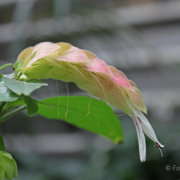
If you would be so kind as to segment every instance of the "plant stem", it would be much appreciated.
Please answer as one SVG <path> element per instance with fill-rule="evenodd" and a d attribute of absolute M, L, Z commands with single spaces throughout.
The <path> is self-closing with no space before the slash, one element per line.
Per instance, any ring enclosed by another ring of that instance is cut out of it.
<path fill-rule="evenodd" d="M 13 115 L 14 115 L 23 110 L 26 109 L 26 105 L 19 107 L 10 112 L 6 114 L 2 117 L 0 119 L 0 123 L 4 122 L 6 120 Z"/>
<path fill-rule="evenodd" d="M 0 113 L 1 111 L 6 103 L 7 102 L 2 102 L 0 105 Z"/>

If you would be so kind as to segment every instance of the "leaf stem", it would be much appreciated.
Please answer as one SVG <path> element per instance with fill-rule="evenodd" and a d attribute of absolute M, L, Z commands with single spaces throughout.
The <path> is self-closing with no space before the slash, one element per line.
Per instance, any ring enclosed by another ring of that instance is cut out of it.
<path fill-rule="evenodd" d="M 0 105 L 0 113 L 1 111 L 6 103 L 7 102 L 2 102 Z"/>
<path fill-rule="evenodd" d="M 3 116 L 3 117 L 0 118 L 0 123 L 4 122 L 6 120 L 13 115 L 14 115 L 23 110 L 26 109 L 26 105 L 19 107 L 15 109 L 12 111 L 11 111 Z"/>

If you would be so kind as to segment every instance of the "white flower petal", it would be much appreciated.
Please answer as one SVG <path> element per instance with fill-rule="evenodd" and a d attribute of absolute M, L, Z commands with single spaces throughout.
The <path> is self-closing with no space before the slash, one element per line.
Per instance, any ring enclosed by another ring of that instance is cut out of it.
<path fill-rule="evenodd" d="M 137 133 L 138 141 L 139 145 L 139 149 L 140 159 L 142 162 L 146 160 L 146 144 L 144 134 L 142 130 L 140 122 L 139 122 L 133 113 L 132 112 L 133 121 L 134 121 Z"/>
<path fill-rule="evenodd" d="M 141 123 L 142 128 L 145 134 L 156 143 L 158 143 L 160 147 L 164 147 L 158 140 L 154 131 L 151 125 L 147 119 L 142 113 L 141 111 L 137 109 L 135 112 L 133 109 L 133 111 L 137 118 Z"/>
<path fill-rule="evenodd" d="M 140 123 L 143 130 L 146 135 L 156 143 L 158 144 L 160 148 L 163 147 L 164 147 L 158 140 L 154 131 L 151 125 L 147 119 L 139 109 L 134 106 L 130 103 L 128 103 L 135 116 L 135 117 Z"/>
<path fill-rule="evenodd" d="M 156 143 L 158 143 L 160 147 L 164 147 L 158 140 L 154 131 L 151 125 L 145 116 L 140 112 L 139 115 L 140 116 L 138 116 L 142 123 L 141 124 L 143 130 L 146 135 Z"/>

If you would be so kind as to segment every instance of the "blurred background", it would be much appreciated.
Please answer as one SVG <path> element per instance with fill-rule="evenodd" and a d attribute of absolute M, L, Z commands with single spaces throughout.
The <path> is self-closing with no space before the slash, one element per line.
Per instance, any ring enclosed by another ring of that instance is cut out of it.
<path fill-rule="evenodd" d="M 14 157 L 17 161 L 19 170 L 19 176 L 18 180 L 138 180 L 165 180 L 163 179 L 172 180 L 180 178 L 180 67 L 180 0 L 0 0 L 0 65 L 11 62 L 14 63 L 19 53 L 25 48 L 36 44 L 43 41 L 60 42 L 68 42 L 77 47 L 90 50 L 109 65 L 115 66 L 126 74 L 128 78 L 133 80 L 141 91 L 148 109 L 148 118 L 155 130 L 158 138 L 165 147 L 163 150 L 164 157 L 162 158 L 158 149 L 154 148 L 154 143 L 148 138 L 146 138 L 147 146 L 147 160 L 141 164 L 139 158 L 138 145 L 136 131 L 132 120 L 127 116 L 121 116 L 120 120 L 122 124 L 124 133 L 124 143 L 118 146 L 116 146 L 108 140 L 86 131 L 77 128 L 67 123 L 55 120 L 48 120 L 37 115 L 31 118 L 28 117 L 25 112 L 17 115 L 0 125 L 0 131 L 4 138 L 7 149 Z M 50 86 L 44 88 L 45 92 L 41 89 L 34 93 L 33 96 L 39 99 L 58 95 L 55 81 L 45 80 Z M 70 95 L 88 95 L 76 87 L 74 83 L 69 83 L 69 87 Z M 59 95 L 67 95 L 67 91 L 64 82 L 59 82 Z M 0 72 L 4 73 L 12 73 L 12 67 L 8 67 Z M 120 110 L 115 110 L 117 114 L 121 114 Z M 168 164 L 172 169 L 166 170 Z M 177 168 L 173 169 L 174 164 Z"/>

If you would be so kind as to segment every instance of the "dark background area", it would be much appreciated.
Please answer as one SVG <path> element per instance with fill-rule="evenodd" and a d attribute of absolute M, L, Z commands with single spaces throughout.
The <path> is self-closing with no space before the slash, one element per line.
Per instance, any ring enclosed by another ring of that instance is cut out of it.
<path fill-rule="evenodd" d="M 147 160 L 141 164 L 139 157 L 137 137 L 133 121 L 126 115 L 119 117 L 123 127 L 124 135 L 124 143 L 118 146 L 104 138 L 77 128 L 64 122 L 53 120 L 48 120 L 37 115 L 31 118 L 27 116 L 25 112 L 17 115 L 0 125 L 0 131 L 4 138 L 7 149 L 14 157 L 17 161 L 19 170 L 19 176 L 18 180 L 138 180 L 162 180 L 166 179 L 169 180 L 180 179 L 180 65 L 180 1 L 176 0 L 123 0 L 4 0 L 0 0 L 0 65 L 11 62 L 14 63 L 19 53 L 25 48 L 44 41 L 59 42 L 67 42 L 72 44 L 77 47 L 91 51 L 108 64 L 114 66 L 125 73 L 129 79 L 133 80 L 141 91 L 148 109 L 148 118 L 154 128 L 159 140 L 166 147 L 162 149 L 164 156 L 162 159 L 159 151 L 154 147 L 154 143 L 148 138 L 146 138 L 147 146 Z M 49 97 L 58 96 L 57 92 L 56 81 L 50 80 L 44 80 L 50 85 L 47 87 L 39 90 L 32 95 L 39 99 Z M 77 88 L 75 84 L 69 82 L 69 87 L 70 95 L 87 95 L 87 93 Z M 65 85 L 65 83 L 59 81 L 59 95 L 68 95 Z M 12 66 L 0 71 L 3 73 L 12 73 Z M 115 109 L 117 114 L 121 114 L 120 110 Z M 166 166 L 170 166 L 171 170 L 166 170 Z"/>

